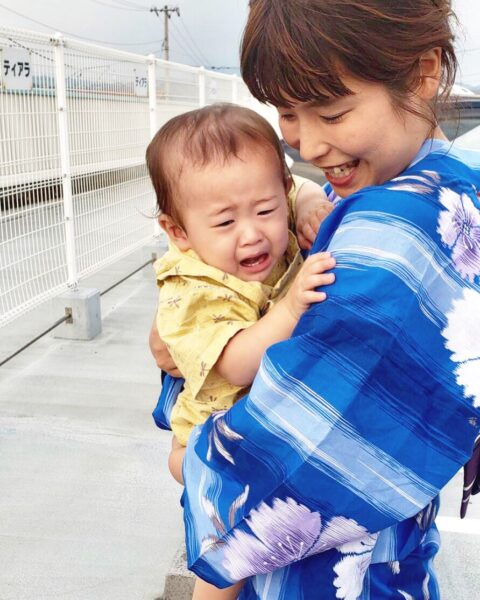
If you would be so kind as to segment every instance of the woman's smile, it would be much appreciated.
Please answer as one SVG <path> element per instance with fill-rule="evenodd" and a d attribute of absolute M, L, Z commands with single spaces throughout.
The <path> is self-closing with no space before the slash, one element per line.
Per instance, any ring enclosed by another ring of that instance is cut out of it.
<path fill-rule="evenodd" d="M 340 188 L 351 184 L 355 176 L 356 170 L 359 164 L 360 160 L 354 160 L 342 164 L 331 167 L 320 167 L 323 171 L 326 178 L 331 184 L 333 186 Z"/>

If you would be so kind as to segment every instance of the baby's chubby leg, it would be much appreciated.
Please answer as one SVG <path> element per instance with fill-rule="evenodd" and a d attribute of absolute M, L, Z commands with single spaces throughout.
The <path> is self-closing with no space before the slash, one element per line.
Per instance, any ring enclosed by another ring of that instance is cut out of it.
<path fill-rule="evenodd" d="M 172 448 L 169 456 L 168 463 L 169 469 L 172 475 L 176 481 L 183 485 L 182 466 L 183 460 L 185 453 L 185 447 L 180 444 L 175 436 L 173 436 L 172 441 Z"/>
<path fill-rule="evenodd" d="M 219 589 L 197 577 L 196 580 L 192 600 L 235 600 L 237 599 L 243 585 L 243 582 L 239 582 L 230 587 L 223 589 Z"/>

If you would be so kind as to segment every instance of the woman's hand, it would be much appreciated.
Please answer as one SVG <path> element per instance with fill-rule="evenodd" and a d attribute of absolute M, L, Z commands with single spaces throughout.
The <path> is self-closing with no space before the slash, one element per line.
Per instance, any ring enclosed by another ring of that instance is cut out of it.
<path fill-rule="evenodd" d="M 149 339 L 149 347 L 158 367 L 173 377 L 182 377 L 182 375 L 178 369 L 166 345 L 162 340 L 159 335 L 156 323 L 156 319 L 154 319 L 150 332 Z"/>
<path fill-rule="evenodd" d="M 319 228 L 322 222 L 330 213 L 334 207 L 332 203 L 328 199 L 322 187 L 314 182 L 306 181 L 301 187 L 298 193 L 295 208 L 296 231 L 299 245 L 301 249 L 310 250 L 315 239 Z"/>

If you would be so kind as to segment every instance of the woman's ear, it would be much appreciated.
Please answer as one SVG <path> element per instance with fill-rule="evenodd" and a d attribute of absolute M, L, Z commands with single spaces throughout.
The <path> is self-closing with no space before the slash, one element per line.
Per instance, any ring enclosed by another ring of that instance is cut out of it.
<path fill-rule="evenodd" d="M 173 220 L 170 216 L 165 214 L 161 214 L 158 219 L 160 227 L 164 230 L 171 242 L 175 244 L 181 251 L 188 251 L 191 247 L 187 234 L 184 229 Z"/>
<path fill-rule="evenodd" d="M 418 96 L 422 99 L 426 101 L 432 100 L 437 95 L 439 87 L 442 70 L 442 48 L 434 48 L 421 55 L 419 63 L 420 71 L 419 75 L 420 81 L 417 91 Z"/>

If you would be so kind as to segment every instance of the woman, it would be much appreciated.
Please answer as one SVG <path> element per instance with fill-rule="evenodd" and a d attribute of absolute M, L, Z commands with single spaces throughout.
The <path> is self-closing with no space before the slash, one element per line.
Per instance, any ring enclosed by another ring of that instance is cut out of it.
<path fill-rule="evenodd" d="M 435 107 L 441 88 L 446 94 L 454 79 L 456 64 L 448 0 L 253 0 L 243 42 L 241 71 L 253 95 L 278 107 L 284 140 L 300 150 L 302 157 L 323 170 L 338 206 L 322 225 L 311 252 L 330 251 L 337 260 L 336 281 L 325 304 L 314 306 L 303 316 L 291 339 L 269 348 L 249 394 L 227 412 L 210 418 L 189 443 L 183 469 L 186 488 L 184 496 L 188 563 L 199 576 L 221 587 L 252 575 L 240 598 L 286 599 L 437 599 L 439 593 L 432 561 L 439 547 L 435 523 L 439 492 L 469 457 L 478 431 L 480 270 L 480 156 L 454 151 L 436 124 Z"/>

